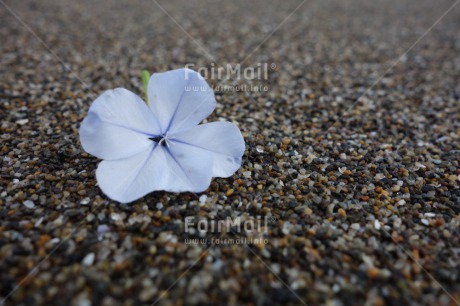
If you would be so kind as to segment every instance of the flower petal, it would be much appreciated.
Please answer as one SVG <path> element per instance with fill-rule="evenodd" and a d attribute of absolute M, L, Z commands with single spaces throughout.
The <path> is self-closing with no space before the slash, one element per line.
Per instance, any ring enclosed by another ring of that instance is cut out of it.
<path fill-rule="evenodd" d="M 190 146 L 185 144 L 170 142 L 172 144 L 168 147 L 163 147 L 164 149 L 167 165 L 171 172 L 166 186 L 163 190 L 175 192 L 182 192 L 186 191 L 195 192 L 201 192 L 205 190 L 209 187 L 212 178 L 213 160 L 212 154 L 209 152 L 200 148 Z"/>
<path fill-rule="evenodd" d="M 80 135 L 80 140 L 85 151 L 101 159 L 113 160 L 126 157 L 131 156 L 144 150 L 151 145 L 152 141 L 148 139 L 150 135 L 156 135 L 160 134 L 160 129 L 155 117 L 140 97 L 125 89 L 121 88 L 113 89 L 105 92 L 94 101 L 90 108 L 87 116 L 83 121 L 79 131 Z"/>
<path fill-rule="evenodd" d="M 105 194 L 112 199 L 124 203 L 131 202 L 153 191 L 162 190 L 173 192 L 183 192 L 187 191 L 196 192 L 204 191 L 209 186 L 212 175 L 212 155 L 209 153 L 197 148 L 189 148 L 188 146 L 180 144 L 172 144 L 169 148 L 159 144 L 151 142 L 151 147 L 136 155 L 123 159 L 112 161 L 103 161 L 99 164 L 96 174 L 97 180 L 100 187 Z"/>
<path fill-rule="evenodd" d="M 213 177 L 229 177 L 240 168 L 245 148 L 244 140 L 238 127 L 229 122 L 213 122 L 210 123 L 199 125 L 187 131 L 176 134 L 173 133 L 174 141 L 180 143 L 187 144 L 194 147 L 203 149 L 212 153 L 213 157 Z"/>
<path fill-rule="evenodd" d="M 195 126 L 212 113 L 216 105 L 213 90 L 199 73 L 189 69 L 179 69 L 161 73 L 156 73 L 151 76 L 148 86 L 149 105 L 159 122 L 163 133 L 170 132 L 176 132 L 188 129 Z"/>
<path fill-rule="evenodd" d="M 156 188 L 161 189 L 161 181 L 151 179 L 158 175 L 164 162 L 159 154 L 155 154 L 159 145 L 150 141 L 150 147 L 135 155 L 122 159 L 110 161 L 105 160 L 100 163 L 96 171 L 96 177 L 100 188 L 107 196 L 114 200 L 124 203 L 130 202 L 143 196 Z"/>

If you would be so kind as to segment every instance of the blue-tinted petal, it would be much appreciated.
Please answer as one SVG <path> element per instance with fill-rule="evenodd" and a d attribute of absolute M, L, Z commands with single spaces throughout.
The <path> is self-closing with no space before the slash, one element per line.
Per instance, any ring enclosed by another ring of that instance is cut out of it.
<path fill-rule="evenodd" d="M 153 191 L 162 190 L 173 192 L 201 192 L 208 188 L 212 175 L 212 155 L 201 149 L 187 146 L 182 144 L 172 144 L 168 147 L 163 145 L 152 142 L 151 147 L 136 155 L 123 159 L 112 161 L 101 161 L 96 172 L 97 181 L 102 191 L 109 197 L 114 200 L 124 203 L 131 202 Z"/>
<path fill-rule="evenodd" d="M 109 160 L 113 160 L 131 156 L 144 150 L 151 145 L 151 140 L 148 139 L 150 135 L 155 135 L 160 133 L 159 125 L 155 117 L 143 101 L 137 95 L 123 88 L 117 88 L 117 89 L 106 91 L 94 101 L 90 108 L 87 116 L 83 121 L 79 130 L 80 140 L 85 151 L 99 158 Z"/>
<path fill-rule="evenodd" d="M 156 73 L 151 76 L 148 87 L 149 105 L 155 115 L 160 123 L 163 132 L 176 132 L 188 129 L 195 126 L 209 115 L 215 109 L 216 103 L 213 91 L 201 75 L 198 73 L 189 69 L 179 69 L 161 73 Z"/>
<path fill-rule="evenodd" d="M 240 168 L 245 148 L 244 140 L 238 127 L 229 122 L 213 122 L 210 123 L 199 125 L 187 131 L 173 134 L 174 141 L 205 150 L 213 154 L 213 177 L 229 177 Z"/>

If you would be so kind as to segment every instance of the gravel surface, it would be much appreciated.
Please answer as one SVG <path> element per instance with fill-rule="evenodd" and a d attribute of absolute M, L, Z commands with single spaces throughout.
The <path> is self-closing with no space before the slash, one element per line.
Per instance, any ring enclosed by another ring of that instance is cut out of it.
<path fill-rule="evenodd" d="M 277 28 L 302 1 L 160 1 L 161 8 L 153 1 L 2 1 L 0 5 L 0 103 L 1 129 L 0 158 L 0 301 L 7 297 L 5 305 L 301 305 L 457 305 L 460 301 L 460 7 L 455 8 L 383 77 L 379 78 L 455 1 L 337 0 L 307 1 Z M 229 120 L 241 128 L 247 145 L 241 169 L 230 179 L 215 179 L 204 194 L 155 192 L 129 205 L 119 205 L 103 195 L 96 184 L 94 172 L 99 161 L 81 150 L 77 131 L 92 101 L 105 90 L 122 86 L 141 95 L 140 70 L 163 71 L 193 63 L 196 67 L 243 62 L 247 67 L 269 62 L 268 80 L 208 80 L 215 85 L 265 85 L 270 90 L 261 92 L 217 90 L 218 108 L 207 120 Z M 261 218 L 269 221 L 260 233 L 184 231 L 187 216 L 197 219 Z M 213 243 L 213 238 L 239 239 L 264 238 L 267 243 Z M 6 3 L 28 27 L 18 21 L 2 3 Z M 261 46 L 257 47 L 271 31 L 276 30 Z M 192 238 L 205 239 L 190 244 Z M 379 81 L 370 91 L 365 89 Z"/>

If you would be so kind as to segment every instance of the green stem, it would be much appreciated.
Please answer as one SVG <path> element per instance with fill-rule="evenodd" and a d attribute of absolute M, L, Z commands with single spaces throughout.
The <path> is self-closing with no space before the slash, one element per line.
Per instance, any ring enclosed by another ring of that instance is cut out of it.
<path fill-rule="evenodd" d="M 143 85 L 143 89 L 145 97 L 145 100 L 146 104 L 149 104 L 148 97 L 148 84 L 150 76 L 149 72 L 146 70 L 142 70 L 141 75 L 141 77 Z"/>

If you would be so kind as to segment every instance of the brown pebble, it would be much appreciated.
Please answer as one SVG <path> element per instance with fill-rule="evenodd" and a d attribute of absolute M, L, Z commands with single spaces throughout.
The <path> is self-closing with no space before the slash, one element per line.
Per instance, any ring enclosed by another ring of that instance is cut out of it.
<path fill-rule="evenodd" d="M 41 235 L 39 239 L 36 242 L 37 247 L 40 248 L 44 246 L 51 238 L 51 236 L 44 234 L 46 235 Z"/>
<path fill-rule="evenodd" d="M 383 192 L 383 188 L 379 186 L 378 185 L 375 189 L 376 192 L 378 193 L 382 193 Z"/>
<path fill-rule="evenodd" d="M 367 270 L 367 274 L 370 278 L 374 279 L 378 277 L 380 273 L 380 270 L 378 268 L 372 267 Z"/>

